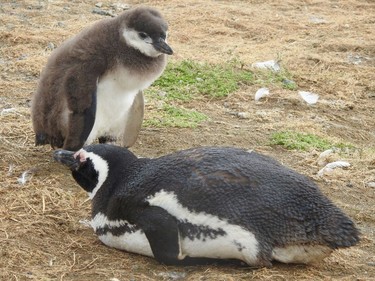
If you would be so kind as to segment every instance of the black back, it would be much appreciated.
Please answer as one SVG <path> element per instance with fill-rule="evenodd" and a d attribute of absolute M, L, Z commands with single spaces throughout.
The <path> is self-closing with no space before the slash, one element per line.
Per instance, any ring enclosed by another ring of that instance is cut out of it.
<path fill-rule="evenodd" d="M 328 244 L 331 248 L 346 247 L 355 244 L 359 239 L 357 230 L 350 219 L 326 197 L 322 194 L 317 186 L 306 177 L 280 164 L 272 158 L 254 152 L 250 153 L 240 149 L 232 148 L 214 147 L 196 148 L 178 152 L 155 159 L 138 159 L 126 149 L 109 146 L 105 149 L 96 145 L 88 149 L 104 156 L 109 161 L 111 175 L 106 183 L 107 191 L 102 190 L 103 194 L 110 190 L 111 198 L 104 204 L 94 206 L 95 212 L 112 205 L 111 214 L 114 220 L 120 213 L 134 212 L 138 209 L 147 207 L 146 198 L 162 190 L 176 194 L 178 201 L 192 212 L 212 214 L 233 224 L 240 225 L 254 233 L 259 240 L 274 246 L 281 246 L 293 243 L 310 243 L 314 240 L 318 243 Z M 115 201 L 119 208 L 112 208 Z"/>

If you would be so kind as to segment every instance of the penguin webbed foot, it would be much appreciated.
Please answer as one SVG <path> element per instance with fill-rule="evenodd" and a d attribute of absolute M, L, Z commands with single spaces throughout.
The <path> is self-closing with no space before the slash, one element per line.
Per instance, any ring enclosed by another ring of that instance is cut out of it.
<path fill-rule="evenodd" d="M 98 142 L 101 144 L 110 143 L 115 143 L 117 139 L 115 137 L 109 136 L 102 136 L 98 138 Z"/>
<path fill-rule="evenodd" d="M 62 148 L 64 145 L 64 139 L 61 137 L 54 137 L 56 138 L 51 138 L 50 143 L 53 149 L 60 148 Z"/>
<path fill-rule="evenodd" d="M 52 137 L 44 133 L 36 133 L 35 138 L 35 146 L 39 146 L 43 145 L 50 144 L 53 149 L 60 148 L 62 148 L 64 143 L 64 140 L 62 136 Z"/>
<path fill-rule="evenodd" d="M 35 138 L 35 144 L 36 146 L 45 145 L 49 143 L 47 135 L 44 133 L 36 133 Z"/>

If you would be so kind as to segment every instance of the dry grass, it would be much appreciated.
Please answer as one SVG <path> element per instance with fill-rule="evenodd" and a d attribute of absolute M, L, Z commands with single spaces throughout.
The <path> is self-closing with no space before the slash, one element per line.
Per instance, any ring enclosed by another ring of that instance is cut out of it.
<path fill-rule="evenodd" d="M 307 106 L 300 101 L 295 91 L 271 89 L 272 96 L 256 104 L 252 99 L 258 85 L 243 88 L 224 100 L 205 102 L 192 102 L 191 107 L 208 115 L 211 119 L 196 129 L 145 128 L 133 150 L 140 155 L 155 156 L 188 147 L 203 145 L 230 145 L 247 148 L 253 148 L 276 157 L 282 162 L 315 179 L 329 197 L 356 221 L 362 233 L 362 241 L 358 246 L 337 252 L 316 266 L 278 265 L 268 269 L 253 269 L 235 266 L 164 267 L 152 259 L 107 248 L 101 244 L 83 220 L 89 219 L 90 207 L 85 194 L 75 185 L 67 171 L 52 161 L 50 147 L 34 147 L 29 108 L 29 101 L 36 86 L 39 74 L 51 51 L 52 44 L 55 46 L 90 23 L 103 17 L 92 13 L 96 1 L 38 1 L 26 0 L 0 2 L 0 118 L 0 180 L 2 184 L 0 190 L 0 280 L 109 280 L 114 277 L 123 280 L 173 280 L 173 272 L 185 280 L 375 280 L 375 190 L 365 184 L 375 180 L 375 117 L 375 82 L 374 78 L 375 52 L 373 42 L 375 35 L 375 4 L 371 1 L 282 1 L 138 1 L 159 8 L 170 22 L 170 42 L 175 51 L 174 60 L 188 59 L 219 63 L 238 58 L 247 65 L 259 61 L 279 58 L 302 90 L 314 91 L 321 96 L 317 106 Z M 320 168 L 316 162 L 319 151 L 298 152 L 267 146 L 268 138 L 272 132 L 291 128 L 352 143 L 359 149 L 335 157 L 349 161 L 352 165 L 350 169 L 337 171 L 323 180 L 315 175 Z M 249 119 L 238 119 L 228 112 L 251 112 Z M 103 9 L 107 9 L 112 2 L 103 1 Z M 323 19 L 326 23 L 313 23 L 317 19 Z M 26 170 L 25 183 L 20 182 Z"/>

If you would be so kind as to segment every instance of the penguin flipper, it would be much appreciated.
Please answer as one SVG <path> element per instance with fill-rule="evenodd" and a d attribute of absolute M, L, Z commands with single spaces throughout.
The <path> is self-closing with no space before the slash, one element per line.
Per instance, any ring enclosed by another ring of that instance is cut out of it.
<path fill-rule="evenodd" d="M 79 86 L 75 87 L 74 91 L 68 91 L 68 105 L 71 111 L 69 115 L 69 125 L 67 135 L 64 142 L 62 149 L 70 150 L 74 151 L 82 148 L 88 137 L 93 127 L 95 121 L 96 109 L 96 103 L 97 99 L 96 94 L 96 80 L 92 80 L 91 83 L 87 83 L 86 87 L 82 86 L 78 87 Z M 79 83 L 75 80 L 79 78 L 71 78 L 73 82 L 70 83 L 74 84 L 78 84 Z M 81 89 L 83 90 L 76 90 Z"/>
<path fill-rule="evenodd" d="M 127 147 L 131 147 L 135 143 L 141 128 L 143 120 L 144 114 L 144 99 L 143 92 L 139 91 L 135 97 L 133 102 L 128 112 L 127 117 L 126 123 L 123 132 L 123 137 L 121 143 L 122 146 Z"/>
<path fill-rule="evenodd" d="M 181 253 L 180 235 L 176 218 L 160 207 L 153 206 L 145 209 L 138 218 L 137 224 L 144 232 L 150 244 L 154 256 L 157 261 L 166 265 L 194 265 L 219 264 L 238 263 L 238 261 L 232 260 L 226 260 L 201 257 L 192 257 L 186 256 Z"/>
<path fill-rule="evenodd" d="M 165 210 L 159 207 L 152 206 L 145 209 L 139 217 L 137 223 L 141 228 L 144 232 L 150 244 L 153 253 L 156 260 L 162 263 L 167 264 L 173 264 L 177 261 L 180 254 L 179 236 L 177 223 L 176 218 L 171 215 Z"/>

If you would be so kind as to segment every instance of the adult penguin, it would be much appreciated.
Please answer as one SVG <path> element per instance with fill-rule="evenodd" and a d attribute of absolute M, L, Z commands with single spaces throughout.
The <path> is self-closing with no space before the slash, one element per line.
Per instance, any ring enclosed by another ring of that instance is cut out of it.
<path fill-rule="evenodd" d="M 215 259 L 233 259 L 243 261 L 252 266 L 270 266 L 273 260 L 288 263 L 312 263 L 320 261 L 334 250 L 355 245 L 359 240 L 359 233 L 352 221 L 322 193 L 314 183 L 304 176 L 280 164 L 272 158 L 257 153 L 234 148 L 214 147 L 195 148 L 177 152 L 154 159 L 138 158 L 127 149 L 111 145 L 100 144 L 86 147 L 76 152 L 57 150 L 54 155 L 56 160 L 70 167 L 73 177 L 80 186 L 87 191 L 92 201 L 92 226 L 101 241 L 106 245 L 127 251 L 155 257 L 160 263 L 180 265 L 200 263 Z"/>

